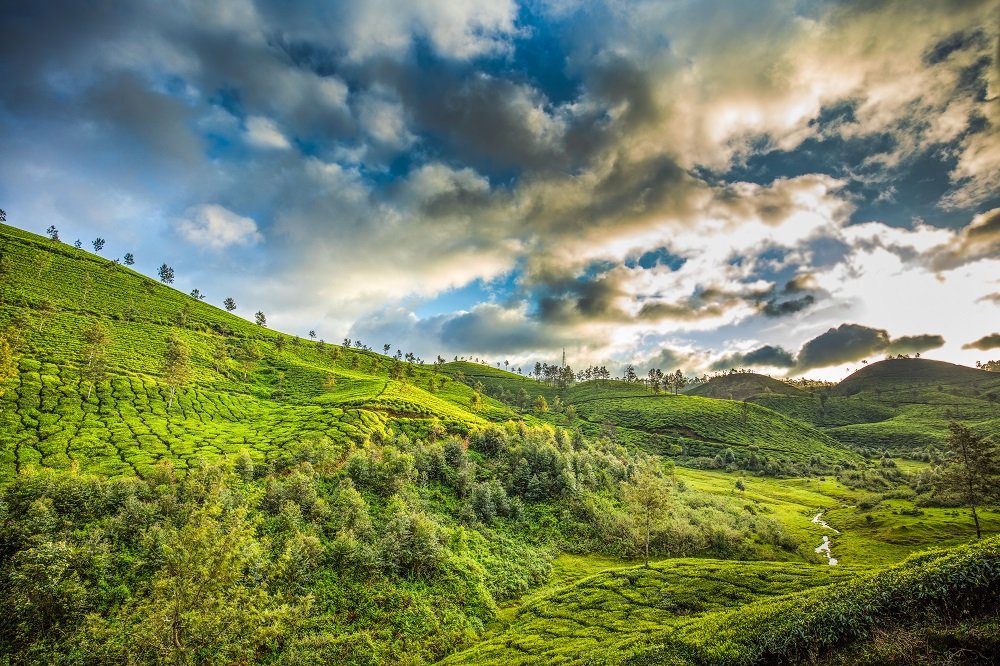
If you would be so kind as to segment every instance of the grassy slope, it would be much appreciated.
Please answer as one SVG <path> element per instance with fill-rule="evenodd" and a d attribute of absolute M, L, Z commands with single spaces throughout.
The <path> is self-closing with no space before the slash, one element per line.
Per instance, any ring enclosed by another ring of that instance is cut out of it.
<path fill-rule="evenodd" d="M 20 372 L 0 400 L 0 480 L 31 464 L 64 469 L 74 463 L 105 476 L 144 472 L 161 457 L 171 457 L 181 469 L 194 457 L 215 458 L 246 448 L 260 461 L 288 442 L 322 436 L 346 447 L 382 433 L 389 424 L 402 431 L 425 432 L 435 418 L 454 432 L 513 414 L 507 407 L 487 398 L 480 413 L 468 408 L 472 390 L 424 366 L 409 366 L 413 376 L 402 382 L 388 379 L 391 359 L 366 351 L 318 345 L 263 328 L 90 253 L 6 226 L 0 226 L 0 249 L 10 270 L 0 283 L 0 329 L 9 327 L 19 333 Z M 191 349 L 193 374 L 169 413 L 161 371 L 167 337 L 175 331 Z M 108 375 L 87 400 L 88 384 L 81 379 L 85 332 L 98 320 L 111 334 L 107 349 Z M 250 340 L 265 353 L 246 375 L 238 362 L 229 359 L 217 373 L 212 360 L 213 349 L 219 342 L 234 347 Z M 52 257 L 48 266 L 35 263 L 46 256 Z"/>
<path fill-rule="evenodd" d="M 445 372 L 473 384 L 480 381 L 489 393 L 495 395 L 501 390 L 512 396 L 527 394 L 533 400 L 538 395 L 544 396 L 551 405 L 557 397 L 566 405 L 572 405 L 578 415 L 572 424 L 563 413 L 533 414 L 558 425 L 579 425 L 585 434 L 597 435 L 612 428 L 620 439 L 660 454 L 683 453 L 688 456 L 714 456 L 731 447 L 739 458 L 747 455 L 747 447 L 755 446 L 765 455 L 802 463 L 817 455 L 826 463 L 859 463 L 861 458 L 839 446 L 837 442 L 815 428 L 758 405 L 686 395 L 654 394 L 643 385 L 614 381 L 590 381 L 563 389 L 486 366 L 460 362 L 445 365 Z"/>
<path fill-rule="evenodd" d="M 1000 588 L 1000 536 L 948 551 L 933 551 L 880 571 L 772 563 L 677 559 L 654 564 L 651 568 L 631 567 L 605 571 L 538 599 L 522 608 L 506 628 L 473 648 L 447 658 L 443 664 L 690 664 L 744 664 L 813 661 L 817 655 L 851 651 L 850 663 L 864 660 L 862 652 L 871 651 L 870 636 L 890 627 L 903 626 L 912 634 L 930 620 L 965 618 L 986 628 L 987 636 L 977 638 L 995 649 L 1000 643 L 995 620 L 983 625 L 976 613 L 994 610 Z"/>
<path fill-rule="evenodd" d="M 948 435 L 947 422 L 953 419 L 965 422 L 981 435 L 1000 434 L 1000 375 L 962 366 L 925 359 L 891 359 L 872 364 L 853 374 L 829 390 L 803 391 L 789 387 L 779 390 L 777 381 L 749 373 L 723 376 L 690 390 L 690 394 L 739 400 L 744 399 L 818 428 L 838 442 L 856 450 L 912 454 L 931 446 L 939 446 Z"/>
<path fill-rule="evenodd" d="M 799 396 L 803 395 L 803 391 L 775 379 L 754 373 L 734 373 L 713 378 L 705 383 L 696 385 L 684 392 L 689 395 L 736 400 L 742 400 L 762 394 L 772 394 Z"/>

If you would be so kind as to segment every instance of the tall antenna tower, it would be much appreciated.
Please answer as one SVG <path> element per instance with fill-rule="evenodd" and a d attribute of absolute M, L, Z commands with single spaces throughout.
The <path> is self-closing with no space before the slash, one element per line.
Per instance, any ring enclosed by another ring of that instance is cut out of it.
<path fill-rule="evenodd" d="M 560 367 L 566 367 L 566 359 L 565 346 L 562 351 L 562 366 Z"/>

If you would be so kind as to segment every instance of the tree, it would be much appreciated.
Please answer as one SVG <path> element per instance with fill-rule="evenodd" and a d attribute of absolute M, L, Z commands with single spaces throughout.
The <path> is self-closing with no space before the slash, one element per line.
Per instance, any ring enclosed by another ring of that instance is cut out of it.
<path fill-rule="evenodd" d="M 981 528 L 977 510 L 978 506 L 1000 496 L 1000 462 L 996 445 L 984 437 L 977 435 L 960 423 L 953 422 L 949 424 L 950 435 L 946 443 L 946 449 L 951 455 L 941 470 L 935 483 L 937 491 L 955 495 L 961 500 L 962 506 L 970 509 L 974 520 L 977 539 L 981 539 Z"/>
<path fill-rule="evenodd" d="M 51 225 L 46 229 L 46 233 L 52 241 L 58 242 L 60 240 L 59 233 L 57 229 L 54 225 Z"/>
<path fill-rule="evenodd" d="M 91 328 L 84 333 L 85 347 L 85 360 L 82 375 L 90 384 L 86 398 L 89 400 L 93 389 L 96 384 L 104 379 L 106 372 L 106 357 L 105 350 L 109 340 L 109 336 L 106 330 L 99 321 L 95 321 Z"/>
<path fill-rule="evenodd" d="M 171 409 L 176 390 L 188 380 L 191 371 L 190 362 L 190 352 L 187 346 L 176 333 L 171 333 L 167 343 L 167 347 L 164 357 L 164 372 L 165 380 L 170 390 L 167 410 Z"/>
<path fill-rule="evenodd" d="M 384 354 L 388 354 L 388 353 L 391 348 L 391 343 L 388 343 L 383 345 L 383 352 Z"/>
<path fill-rule="evenodd" d="M 41 251 L 34 254 L 32 261 L 37 271 L 37 278 L 40 278 L 44 272 L 46 272 L 51 268 L 53 261 L 52 255 L 46 251 Z"/>
<path fill-rule="evenodd" d="M 6 212 L 2 209 L 0 209 L 0 223 L 5 223 L 6 221 Z"/>
<path fill-rule="evenodd" d="M 77 249 L 82 249 L 82 240 L 78 239 L 74 241 L 73 246 Z"/>
<path fill-rule="evenodd" d="M 106 242 L 104 238 L 98 237 L 92 242 L 95 252 L 99 253 L 104 247 Z"/>
<path fill-rule="evenodd" d="M 669 486 L 665 480 L 648 471 L 641 471 L 631 482 L 625 485 L 625 499 L 633 514 L 636 515 L 641 525 L 641 532 L 640 537 L 642 541 L 645 562 L 645 566 L 649 568 L 649 550 L 650 538 L 653 527 L 662 521 L 664 509 L 669 505 Z"/>
<path fill-rule="evenodd" d="M 224 370 L 229 359 L 229 355 L 226 343 L 220 339 L 215 342 L 212 349 L 212 355 L 213 365 L 216 371 L 220 373 Z"/>
<path fill-rule="evenodd" d="M 230 297 L 228 297 L 223 301 L 223 305 L 226 310 L 230 312 L 234 311 L 238 307 L 234 299 Z"/>
<path fill-rule="evenodd" d="M 262 311 L 258 310 L 255 314 L 255 320 L 256 324 L 262 327 L 266 327 L 266 316 Z"/>
<path fill-rule="evenodd" d="M 247 378 L 249 373 L 263 357 L 263 352 L 256 342 L 252 340 L 246 339 L 238 346 L 234 350 L 232 355 L 240 364 L 243 374 L 244 382 Z"/>
<path fill-rule="evenodd" d="M 544 413 L 548 411 L 548 404 L 544 396 L 540 394 L 536 398 L 534 402 L 534 409 L 540 413 Z"/>
<path fill-rule="evenodd" d="M 195 288 L 190 292 L 190 296 L 195 299 L 200 301 L 205 299 L 206 297 L 199 289 Z"/>
<path fill-rule="evenodd" d="M 315 340 L 317 336 L 317 334 L 315 330 L 309 330 L 308 335 L 311 339 Z"/>
<path fill-rule="evenodd" d="M 159 267 L 158 271 L 158 275 L 162 283 L 168 284 L 173 283 L 175 275 L 174 270 L 165 263 Z"/>
<path fill-rule="evenodd" d="M 134 265 L 135 261 L 133 253 L 126 253 L 124 256 L 124 263 L 129 266 Z"/>

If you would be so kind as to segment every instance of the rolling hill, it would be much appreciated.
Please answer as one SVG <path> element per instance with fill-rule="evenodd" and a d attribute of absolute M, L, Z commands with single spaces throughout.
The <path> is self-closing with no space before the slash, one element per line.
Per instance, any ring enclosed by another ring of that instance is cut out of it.
<path fill-rule="evenodd" d="M 143 663 L 161 660 L 215 663 L 542 663 L 715 663 L 794 658 L 860 637 L 849 649 L 867 650 L 871 617 L 836 625 L 863 594 L 862 574 L 911 612 L 899 581 L 946 586 L 970 579 L 959 591 L 972 604 L 995 593 L 995 580 L 977 567 L 995 557 L 995 546 L 957 550 L 944 581 L 933 567 L 880 570 L 931 544 L 961 545 L 969 538 L 969 519 L 955 507 L 920 507 L 904 472 L 872 464 L 842 441 L 864 452 L 875 436 L 910 427 L 938 436 L 949 414 L 966 415 L 980 431 L 992 428 L 991 378 L 910 381 L 866 375 L 854 394 L 818 396 L 745 375 L 710 388 L 749 398 L 656 394 L 637 382 L 591 381 L 560 387 L 476 363 L 456 362 L 437 367 L 272 331 L 101 257 L 8 226 L 0 226 L 0 330 L 16 363 L 0 399 L 0 641 L 12 663 Z M 643 502 L 666 503 L 647 537 L 654 563 L 641 568 Z M 841 565 L 832 568 L 816 547 L 828 535 Z M 1000 514 L 985 508 L 980 515 L 986 533 L 1000 530 Z M 769 629 L 768 622 L 797 633 L 791 644 Z M 812 617 L 832 618 L 834 643 Z M 165 607 L 184 619 L 183 633 L 170 623 Z M 185 372 L 170 371 L 170 363 L 186 356 Z M 798 620 L 793 611 L 804 604 L 814 615 Z M 758 629 L 741 633 L 744 617 Z M 947 562 L 937 554 L 918 562 Z"/>
<path fill-rule="evenodd" d="M 778 380 L 754 373 L 734 373 L 715 377 L 704 383 L 697 384 L 684 392 L 688 395 L 734 400 L 745 400 L 759 395 L 776 394 L 780 395 L 799 396 L 804 395 L 803 391 Z"/>
<path fill-rule="evenodd" d="M 578 427 L 589 436 L 606 435 L 660 455 L 674 456 L 683 461 L 703 463 L 729 451 L 745 464 L 753 453 L 757 459 L 766 457 L 777 465 L 794 464 L 806 467 L 814 461 L 827 466 L 860 464 L 861 458 L 816 428 L 756 404 L 682 394 L 654 393 L 644 385 L 614 380 L 582 382 L 565 388 L 477 364 L 459 362 L 444 365 L 444 371 L 501 402 L 556 425 Z M 533 407 L 538 396 L 543 396 L 550 406 L 543 412 Z M 761 376 L 760 386 L 785 385 Z M 790 396 L 802 392 L 786 387 Z"/>
<path fill-rule="evenodd" d="M 475 412 L 469 406 L 474 391 L 427 366 L 403 362 L 365 350 L 305 340 L 263 328 L 101 257 L 6 226 L 0 226 L 0 254 L 4 267 L 0 298 L 0 330 L 7 329 L 16 343 L 20 360 L 17 379 L 0 398 L 0 478 L 8 478 L 29 464 L 63 469 L 74 465 L 106 475 L 147 472 L 164 456 L 183 469 L 195 458 L 214 460 L 246 448 L 257 462 L 267 461 L 288 443 L 307 438 L 325 438 L 343 448 L 384 436 L 389 428 L 422 436 L 433 426 L 457 433 L 514 414 L 490 398 Z M 162 375 L 169 336 L 176 335 L 190 351 L 190 374 L 168 412 L 169 390 Z M 107 335 L 101 350 L 105 370 L 96 382 L 88 381 L 85 370 L 90 352 L 86 337 L 98 323 Z"/>

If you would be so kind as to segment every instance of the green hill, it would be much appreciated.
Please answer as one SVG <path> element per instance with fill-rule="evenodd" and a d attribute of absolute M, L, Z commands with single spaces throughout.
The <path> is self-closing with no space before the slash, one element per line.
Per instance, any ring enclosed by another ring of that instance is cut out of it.
<path fill-rule="evenodd" d="M 638 665 L 813 663 L 983 663 L 1000 648 L 1000 629 L 996 604 L 1000 590 L 1000 538 L 994 538 L 948 551 L 932 551 L 878 572 L 755 563 L 673 560 L 646 568 L 624 568 L 597 574 L 524 607 L 503 632 L 441 663 L 448 664 L 622 664 Z"/>
<path fill-rule="evenodd" d="M 444 371 L 513 408 L 558 425 L 578 427 L 589 436 L 604 435 L 658 454 L 674 456 L 688 464 L 703 465 L 728 451 L 744 466 L 778 472 L 783 466 L 797 465 L 797 471 L 803 471 L 813 462 L 830 466 L 837 464 L 856 465 L 862 460 L 853 452 L 845 449 L 834 439 L 807 424 L 755 404 L 688 395 L 655 394 L 642 384 L 612 380 L 583 382 L 565 388 L 484 366 L 468 363 L 452 363 L 445 366 Z M 548 406 L 543 413 L 534 406 L 538 396 L 543 396 Z M 802 393 L 775 380 L 767 380 L 787 389 L 788 396 Z M 768 382 L 755 382 L 763 387 Z"/>
<path fill-rule="evenodd" d="M 1000 436 L 1000 375 L 976 369 L 927 359 L 891 359 L 872 364 L 856 372 L 829 390 L 816 390 L 800 395 L 758 395 L 750 398 L 753 402 L 816 426 L 837 441 L 855 450 L 874 455 L 887 451 L 895 455 L 926 457 L 947 438 L 947 423 L 952 420 L 963 421 L 982 436 Z"/>
<path fill-rule="evenodd" d="M 760 395 L 776 394 L 780 395 L 799 396 L 803 395 L 803 391 L 778 380 L 754 373 L 733 373 L 712 378 L 708 382 L 697 384 L 684 392 L 688 395 L 734 400 L 744 400 Z"/>
<path fill-rule="evenodd" d="M 911 358 L 888 359 L 871 364 L 853 373 L 839 383 L 831 390 L 831 394 L 850 396 L 860 392 L 901 391 L 918 387 L 932 387 L 967 388 L 971 394 L 978 389 L 994 388 L 1000 385 L 1000 378 L 987 371 L 929 359 Z"/>
<path fill-rule="evenodd" d="M 307 438 L 325 438 L 344 449 L 394 430 L 425 435 L 434 426 L 456 433 L 514 413 L 489 398 L 475 413 L 469 406 L 474 391 L 427 366 L 404 363 L 368 351 L 303 340 L 258 326 L 101 257 L 6 226 L 0 226 L 0 254 L 4 272 L 0 296 L 0 330 L 7 329 L 16 343 L 20 372 L 0 399 L 0 480 L 31 464 L 66 469 L 72 464 L 107 475 L 148 472 L 160 457 L 170 457 L 181 469 L 197 458 L 215 460 L 246 448 L 258 463 L 271 459 L 284 445 Z M 169 391 L 162 377 L 167 340 L 175 333 L 190 351 L 191 373 L 168 412 Z M 88 352 L 86 336 L 97 322 L 107 333 L 104 376 L 93 386 L 84 375 Z"/>

